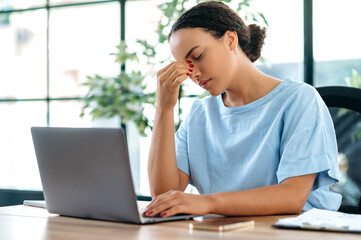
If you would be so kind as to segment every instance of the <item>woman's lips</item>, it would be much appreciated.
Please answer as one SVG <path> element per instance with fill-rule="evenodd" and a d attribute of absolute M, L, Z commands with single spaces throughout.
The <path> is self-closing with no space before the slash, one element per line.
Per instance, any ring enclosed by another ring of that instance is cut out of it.
<path fill-rule="evenodd" d="M 199 84 L 202 88 L 206 89 L 209 84 L 209 83 L 211 79 L 210 79 L 203 81 L 199 82 Z"/>

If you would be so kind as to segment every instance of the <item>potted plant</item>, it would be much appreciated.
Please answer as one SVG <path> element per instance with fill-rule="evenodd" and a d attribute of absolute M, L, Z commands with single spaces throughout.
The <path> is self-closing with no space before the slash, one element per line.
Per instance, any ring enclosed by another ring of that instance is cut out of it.
<path fill-rule="evenodd" d="M 128 72 L 123 68 L 120 74 L 114 77 L 104 77 L 97 75 L 93 77 L 88 76 L 87 82 L 83 84 L 89 87 L 88 92 L 84 98 L 84 105 L 81 112 L 81 116 L 84 116 L 86 110 L 90 109 L 89 113 L 94 119 L 99 118 L 110 118 L 119 116 L 123 125 L 130 121 L 134 122 L 140 135 L 146 136 L 146 129 L 151 126 L 147 118 L 143 115 L 144 109 L 144 105 L 147 104 L 154 106 L 155 102 L 155 93 L 145 93 L 146 86 L 144 83 L 144 79 L 146 75 L 139 70 L 133 70 Z M 111 54 L 115 56 L 115 62 L 119 63 L 123 67 L 127 61 L 128 64 L 134 61 L 138 61 L 137 53 L 128 53 L 126 42 L 121 42 L 117 47 L 118 52 Z"/>

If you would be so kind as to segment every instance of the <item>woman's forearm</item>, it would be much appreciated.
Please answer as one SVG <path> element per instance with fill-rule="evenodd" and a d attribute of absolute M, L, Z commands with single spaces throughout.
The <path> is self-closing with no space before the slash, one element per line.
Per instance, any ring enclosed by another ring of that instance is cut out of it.
<path fill-rule="evenodd" d="M 281 186 L 274 185 L 262 188 L 243 191 L 217 193 L 208 195 L 211 199 L 212 205 L 210 211 L 212 213 L 230 216 L 235 215 L 264 215 L 296 213 L 302 210 L 298 207 L 300 206 L 299 201 L 295 198 L 288 196 L 288 191 Z"/>
<path fill-rule="evenodd" d="M 165 111 L 157 109 L 153 131 L 150 149 L 148 165 L 148 173 L 150 185 L 151 194 L 153 197 L 170 190 L 179 190 L 179 179 L 177 166 L 176 161 L 175 149 L 174 130 L 175 132 L 174 123 L 174 119 L 173 110 Z"/>
<path fill-rule="evenodd" d="M 316 174 L 311 174 L 294 178 L 277 185 L 274 185 L 258 188 L 242 191 L 228 192 L 216 193 L 207 195 L 208 201 L 210 205 L 210 213 L 232 216 L 230 215 L 263 215 L 299 213 L 306 202 L 312 187 Z"/>

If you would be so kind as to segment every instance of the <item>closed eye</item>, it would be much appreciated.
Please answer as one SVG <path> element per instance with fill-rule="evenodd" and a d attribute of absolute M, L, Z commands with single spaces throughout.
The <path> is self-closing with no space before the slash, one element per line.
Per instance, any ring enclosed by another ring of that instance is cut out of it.
<path fill-rule="evenodd" d="M 203 53 L 201 53 L 198 57 L 193 60 L 197 61 L 201 58 Z"/>

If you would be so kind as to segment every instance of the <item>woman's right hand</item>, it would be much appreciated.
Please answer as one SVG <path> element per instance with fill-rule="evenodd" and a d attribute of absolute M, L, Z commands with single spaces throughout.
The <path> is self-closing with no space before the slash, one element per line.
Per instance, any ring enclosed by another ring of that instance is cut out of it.
<path fill-rule="evenodd" d="M 187 65 L 191 62 L 173 62 L 157 72 L 157 109 L 168 110 L 173 110 L 173 109 L 177 102 L 179 93 L 179 88 L 180 84 L 186 80 L 190 73 L 189 67 L 193 65 Z"/>

